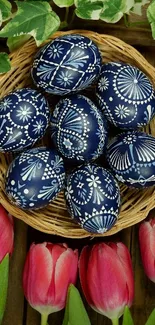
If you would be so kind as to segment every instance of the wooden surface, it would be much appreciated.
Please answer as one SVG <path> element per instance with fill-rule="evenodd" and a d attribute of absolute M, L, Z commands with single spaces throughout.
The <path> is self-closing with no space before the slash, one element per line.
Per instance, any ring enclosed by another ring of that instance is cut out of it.
<path fill-rule="evenodd" d="M 81 249 L 85 244 L 89 244 L 90 239 L 80 240 L 67 240 L 63 238 L 43 234 L 27 226 L 22 222 L 18 220 L 15 220 L 15 247 L 13 255 L 11 259 L 10 268 L 10 273 L 7 306 L 3 322 L 3 325 L 39 325 L 40 318 L 39 314 L 30 307 L 24 299 L 22 288 L 22 271 L 27 250 L 32 242 L 41 242 L 45 241 L 58 242 L 67 242 L 70 247 Z M 114 236 L 104 239 L 107 241 L 123 241 L 128 247 L 131 253 L 134 271 L 135 281 L 135 297 L 132 312 L 135 324 L 136 325 L 141 325 L 145 324 L 147 318 L 152 309 L 155 307 L 155 285 L 148 280 L 144 273 L 141 263 L 138 242 L 138 224 L 121 232 Z M 98 314 L 89 307 L 84 300 L 86 308 L 90 317 L 92 325 L 111 325 L 110 321 L 104 317 Z M 154 50 L 151 46 L 146 48 L 141 47 L 140 50 L 150 62 L 155 66 L 155 59 Z M 51 315 L 49 319 L 49 325 L 62 325 L 63 311 L 58 313 Z M 92 243 L 103 240 L 102 238 L 99 239 L 91 240 Z M 155 211 L 152 211 L 151 216 L 155 216 Z M 78 282 L 78 288 L 80 289 L 79 280 Z"/>

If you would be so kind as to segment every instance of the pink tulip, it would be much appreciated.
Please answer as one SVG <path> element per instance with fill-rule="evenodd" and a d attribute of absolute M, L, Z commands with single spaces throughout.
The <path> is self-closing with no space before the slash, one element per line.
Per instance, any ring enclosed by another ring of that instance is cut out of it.
<path fill-rule="evenodd" d="M 81 284 L 86 298 L 91 307 L 99 313 L 106 316 L 112 320 L 114 324 L 118 322 L 114 322 L 124 313 L 125 306 L 130 307 L 132 303 L 134 294 L 134 284 L 131 260 L 129 252 L 125 245 L 122 243 L 116 243 L 118 244 L 111 243 L 107 244 L 103 243 L 100 243 L 93 246 L 92 248 L 87 246 L 83 248 L 80 258 L 79 262 L 80 278 Z"/>
<path fill-rule="evenodd" d="M 141 255 L 144 268 L 146 274 L 151 281 L 155 282 L 155 219 L 151 219 L 150 221 L 144 222 L 140 225 L 139 230 L 139 239 Z"/>
<path fill-rule="evenodd" d="M 11 254 L 13 250 L 14 233 L 13 224 L 13 220 L 12 218 L 7 212 L 1 204 L 0 207 L 0 263 L 6 255 L 7 253 Z"/>
<path fill-rule="evenodd" d="M 38 311 L 43 315 L 49 315 L 49 314 L 60 310 L 65 307 L 67 291 L 70 283 L 75 284 L 77 276 L 78 260 L 78 250 L 73 251 L 72 249 L 68 248 L 66 244 L 54 244 L 45 242 L 41 244 L 32 244 L 28 253 L 24 269 L 23 278 L 23 286 L 25 295 L 28 301 L 32 307 Z"/>

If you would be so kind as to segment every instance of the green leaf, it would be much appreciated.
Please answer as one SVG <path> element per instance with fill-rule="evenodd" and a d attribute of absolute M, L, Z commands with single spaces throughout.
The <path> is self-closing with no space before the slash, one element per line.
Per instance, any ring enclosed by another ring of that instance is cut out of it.
<path fill-rule="evenodd" d="M 123 317 L 123 321 L 122 325 L 134 325 L 134 324 L 130 310 L 128 306 L 126 306 L 125 309 Z"/>
<path fill-rule="evenodd" d="M 75 286 L 71 284 L 69 287 L 68 291 L 66 307 L 65 312 L 64 320 L 62 325 L 91 325 L 91 324 L 86 311 L 80 295 L 78 289 L 74 287 Z"/>
<path fill-rule="evenodd" d="M 0 74 L 6 73 L 7 72 L 11 69 L 11 65 L 9 57 L 7 53 L 5 53 L 1 52 L 0 55 Z"/>
<path fill-rule="evenodd" d="M 147 10 L 147 15 L 150 25 L 151 23 L 152 35 L 155 40 L 155 1 L 152 1 Z"/>
<path fill-rule="evenodd" d="M 7 41 L 7 45 L 9 48 L 10 52 L 11 52 L 17 49 L 26 43 L 31 37 L 31 35 L 21 35 L 23 36 L 9 37 Z"/>
<path fill-rule="evenodd" d="M 135 0 L 135 3 L 132 9 L 132 11 L 133 13 L 138 15 L 142 15 L 142 7 L 146 4 L 150 2 L 150 0 Z"/>
<path fill-rule="evenodd" d="M 52 9 L 50 5 L 46 2 L 37 1 L 33 1 L 23 2 L 19 1 L 15 3 L 18 5 L 18 10 L 15 16 L 0 32 L 0 37 L 14 37 L 23 35 L 28 34 L 34 37 L 37 45 L 38 46 L 54 33 L 59 27 L 60 23 L 60 19 Z"/>
<path fill-rule="evenodd" d="M 7 296 L 8 283 L 9 271 L 9 254 L 7 254 L 0 264 L 0 324 L 1 324 L 3 317 L 5 309 L 6 302 Z"/>
<path fill-rule="evenodd" d="M 54 3 L 58 6 L 62 8 L 63 7 L 69 7 L 73 5 L 74 4 L 74 0 L 53 0 Z"/>
<path fill-rule="evenodd" d="M 107 0 L 103 3 L 105 3 L 104 9 L 102 13 L 100 15 L 100 19 L 108 23 L 115 23 L 119 21 L 123 16 L 125 13 L 129 13 L 130 9 L 134 6 L 134 0 L 116 0 L 110 1 L 112 0 Z"/>
<path fill-rule="evenodd" d="M 10 18 L 11 14 L 11 7 L 12 9 L 11 3 L 7 0 L 0 0 L 0 24 L 1 26 L 2 22 Z"/>
<path fill-rule="evenodd" d="M 154 308 L 150 315 L 145 325 L 154 325 L 155 323 L 155 310 Z"/>
<path fill-rule="evenodd" d="M 95 0 L 84 0 L 86 1 L 80 0 L 75 0 L 75 4 L 76 8 L 75 12 L 78 17 L 86 19 L 93 19 L 95 20 L 100 19 L 106 22 L 111 23 L 115 23 L 121 19 L 125 13 L 129 13 L 130 9 L 134 6 L 134 0 Z"/>
<path fill-rule="evenodd" d="M 89 19 L 96 20 L 100 19 L 100 15 L 103 9 L 104 5 L 104 0 L 100 1 L 96 0 L 97 1 L 91 0 L 74 0 L 76 8 L 75 12 L 78 17 L 85 19 Z M 114 0 L 110 0 L 112 1 Z"/>

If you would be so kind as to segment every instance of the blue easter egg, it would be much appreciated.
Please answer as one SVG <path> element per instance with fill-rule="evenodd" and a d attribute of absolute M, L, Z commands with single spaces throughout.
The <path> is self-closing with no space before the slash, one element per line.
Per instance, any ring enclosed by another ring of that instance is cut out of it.
<path fill-rule="evenodd" d="M 108 230 L 113 226 L 116 221 L 118 217 L 120 204 L 120 192 L 119 187 L 115 179 L 109 171 L 101 167 L 94 164 L 89 164 L 81 166 L 71 173 L 67 178 L 65 191 L 65 195 L 67 207 L 69 212 L 73 219 L 74 219 L 80 224 L 82 228 L 91 233 L 100 233 L 102 234 Z"/>
<path fill-rule="evenodd" d="M 62 189 L 64 185 L 65 175 L 63 160 L 62 159 L 55 150 L 51 150 L 44 147 L 40 147 L 25 151 L 17 157 L 15 159 L 11 164 L 8 169 L 6 179 L 5 190 L 8 197 L 12 204 L 16 205 L 23 209 L 36 209 L 41 208 L 47 205 L 50 201 L 55 199 L 57 195 Z"/>
<path fill-rule="evenodd" d="M 48 104 L 45 98 L 42 94 L 35 90 L 28 88 L 24 88 L 15 91 L 9 94 L 3 98 L 0 102 L 0 152 L 8 151 L 19 151 L 31 146 L 38 140 L 43 136 L 49 123 L 50 113 Z"/>
<path fill-rule="evenodd" d="M 31 72 L 33 80 L 36 86 L 42 89 L 51 94 L 64 95 L 77 91 L 84 89 L 94 82 L 94 81 L 99 74 L 101 69 L 101 63 L 102 61 L 100 53 L 96 45 L 88 38 L 81 35 L 76 34 L 72 35 L 65 35 L 57 38 L 43 47 L 37 54 L 34 60 Z"/>
<path fill-rule="evenodd" d="M 113 138 L 109 144 L 107 150 L 107 158 L 109 165 L 117 180 L 129 186 L 136 187 L 136 188 L 147 187 L 155 185 L 155 137 L 154 137 L 143 132 L 134 131 L 130 131 L 126 133 L 122 133 Z"/>
<path fill-rule="evenodd" d="M 82 95 L 74 95 L 60 100 L 56 106 L 51 117 L 51 136 L 54 143 L 57 149 L 62 156 L 71 162 L 79 164 L 80 163 L 97 159 L 104 151 L 107 143 L 107 125 L 106 120 L 103 115 L 100 111 L 90 99 Z"/>
<path fill-rule="evenodd" d="M 141 71 L 137 68 L 129 64 L 120 63 L 116 63 L 110 62 L 102 66 L 100 77 L 98 81 L 96 93 L 98 100 L 99 105 L 109 121 L 117 127 L 124 129 L 133 129 L 144 126 L 150 122 L 155 113 L 155 92 L 152 84 L 146 75 Z"/>

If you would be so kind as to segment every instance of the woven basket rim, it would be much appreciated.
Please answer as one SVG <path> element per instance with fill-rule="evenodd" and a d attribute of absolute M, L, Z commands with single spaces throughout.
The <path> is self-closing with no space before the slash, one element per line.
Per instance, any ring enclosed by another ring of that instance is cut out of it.
<path fill-rule="evenodd" d="M 79 226 L 75 224 L 67 214 L 62 192 L 55 201 L 50 203 L 44 210 L 30 211 L 22 210 L 17 207 L 12 205 L 8 200 L 5 194 L 4 187 L 4 175 L 6 172 L 10 157 L 7 155 L 0 153 L 0 200 L 2 205 L 15 217 L 22 220 L 34 228 L 43 232 L 62 236 L 67 238 L 77 238 L 109 236 L 121 230 L 138 223 L 147 217 L 148 213 L 155 207 L 155 191 L 154 187 L 143 190 L 129 189 L 125 186 L 121 184 L 121 192 L 123 197 L 121 213 L 118 220 L 111 230 L 103 234 L 92 234 L 87 232 Z M 100 48 L 104 62 L 107 62 L 114 58 L 119 61 L 124 60 L 129 63 L 136 62 L 135 65 L 136 65 L 147 74 L 155 86 L 155 68 L 134 48 L 118 38 L 117 37 L 105 34 L 99 34 L 95 31 L 79 30 L 71 30 L 66 32 L 60 31 L 51 36 L 51 38 L 42 44 L 39 48 L 51 40 L 63 35 L 70 34 L 79 34 L 84 35 L 92 39 Z M 26 86 L 29 81 L 29 72 L 30 64 L 35 53 L 38 49 L 33 39 L 29 39 L 20 49 L 14 51 L 9 55 L 12 62 L 12 69 L 7 73 L 0 76 L 1 98 L 7 93 L 7 90 L 13 90 L 17 88 L 23 88 L 24 82 Z M 146 127 L 145 131 L 154 135 L 155 135 L 155 119 L 153 119 L 150 124 Z M 19 62 L 21 64 L 22 68 L 20 72 Z M 25 76 L 26 81 L 23 80 Z"/>

